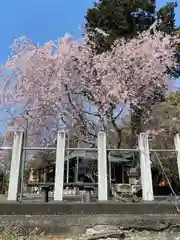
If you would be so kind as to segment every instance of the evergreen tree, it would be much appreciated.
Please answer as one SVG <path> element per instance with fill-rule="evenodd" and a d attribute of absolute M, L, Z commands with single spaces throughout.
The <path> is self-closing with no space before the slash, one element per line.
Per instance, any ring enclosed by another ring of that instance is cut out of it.
<path fill-rule="evenodd" d="M 177 7 L 177 3 L 175 3 L 171 2 L 173 3 L 168 3 L 159 10 L 157 14 L 157 18 L 159 21 L 159 23 L 157 29 L 159 30 L 167 33 L 170 34 L 174 33 L 176 29 L 175 22 L 175 7 Z"/>
<path fill-rule="evenodd" d="M 143 0 L 145 1 L 137 0 L 100 0 L 94 3 L 94 7 L 89 9 L 88 9 L 86 17 L 86 26 L 85 24 L 86 33 L 90 40 L 90 44 L 93 44 L 97 53 L 100 53 L 104 51 L 109 50 L 111 46 L 117 38 L 124 37 L 128 38 L 136 35 L 137 33 L 148 29 L 154 22 L 157 19 L 158 22 L 157 27 L 158 30 L 165 32 L 169 34 L 174 33 L 176 29 L 175 22 L 175 11 L 174 11 L 177 6 L 177 2 L 170 2 L 161 8 L 157 13 L 157 18 L 155 17 L 156 13 L 156 0 Z"/>
<path fill-rule="evenodd" d="M 168 34 L 177 34 L 179 37 L 180 39 L 180 28 L 177 28 L 175 24 L 175 9 L 177 6 L 177 2 L 172 2 L 168 3 L 159 10 L 157 14 L 157 18 L 158 22 L 157 29 L 164 32 Z M 177 48 L 177 52 L 176 57 L 177 61 L 177 65 L 175 68 L 171 69 L 170 68 L 170 73 L 176 78 L 180 77 L 180 45 L 178 45 Z"/>
<path fill-rule="evenodd" d="M 86 27 L 86 32 L 91 42 L 95 43 L 95 50 L 99 53 L 108 50 L 116 39 L 120 37 L 133 37 L 136 33 L 140 31 L 147 30 L 154 21 L 155 17 L 154 18 L 155 10 L 155 1 L 143 0 L 100 0 L 94 3 L 94 7 L 87 11 L 85 29 Z M 103 31 L 107 34 L 106 38 L 98 29 Z"/>

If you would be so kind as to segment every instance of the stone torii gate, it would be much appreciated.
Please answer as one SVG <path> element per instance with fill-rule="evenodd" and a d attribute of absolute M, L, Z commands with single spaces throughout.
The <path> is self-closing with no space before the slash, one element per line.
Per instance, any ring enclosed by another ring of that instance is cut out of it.
<path fill-rule="evenodd" d="M 18 196 L 20 173 L 22 162 L 21 163 L 22 150 L 35 150 L 29 147 L 23 148 L 23 132 L 15 132 L 12 150 L 12 154 L 10 174 L 8 194 L 8 201 L 18 201 Z M 107 164 L 106 141 L 106 137 L 105 133 L 101 132 L 98 135 L 98 146 L 97 150 L 98 154 L 98 200 L 101 201 L 108 200 L 107 175 Z M 57 135 L 56 159 L 55 179 L 54 198 L 55 201 L 62 201 L 63 199 L 64 172 L 65 148 L 66 133 L 63 131 L 59 131 Z M 40 148 L 34 148 L 37 150 L 43 149 L 39 147 Z M 43 148 L 44 151 L 49 148 Z"/>
<path fill-rule="evenodd" d="M 18 201 L 18 191 L 20 174 L 21 166 L 21 159 L 22 151 L 33 149 L 29 147 L 23 148 L 23 132 L 15 132 L 12 150 L 12 154 L 10 174 L 8 194 L 8 201 Z M 148 134 L 142 132 L 139 137 L 139 146 L 140 158 L 141 178 L 143 198 L 144 201 L 150 201 L 154 200 L 152 181 L 151 169 L 150 160 L 150 153 L 148 139 Z M 107 170 L 108 172 L 107 159 L 106 136 L 105 132 L 99 132 L 98 137 L 97 151 L 98 153 L 98 201 L 108 201 L 108 177 Z M 63 201 L 64 177 L 64 170 L 65 152 L 66 148 L 65 147 L 66 133 L 63 131 L 59 131 L 57 135 L 56 158 L 55 182 L 54 193 L 54 201 Z M 177 153 L 177 161 L 178 165 L 179 175 L 180 177 L 180 140 L 179 135 L 175 135 L 175 150 Z M 32 150 L 43 150 L 39 147 Z M 49 148 L 42 148 L 45 150 Z"/>

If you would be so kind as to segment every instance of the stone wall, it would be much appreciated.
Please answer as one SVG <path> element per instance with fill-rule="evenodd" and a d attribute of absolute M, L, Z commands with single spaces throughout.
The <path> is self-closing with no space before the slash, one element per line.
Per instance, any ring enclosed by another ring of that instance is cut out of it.
<path fill-rule="evenodd" d="M 92 203 L 88 204 L 68 203 L 35 203 L 27 203 L 23 204 L 17 203 L 0 203 L 0 227 L 14 225 L 21 226 L 23 232 L 26 233 L 30 230 L 38 227 L 40 232 L 43 232 L 47 234 L 75 235 L 80 234 L 88 236 L 89 239 L 99 239 L 92 237 L 97 237 L 97 235 L 107 237 L 113 237 L 126 233 L 131 234 L 137 234 L 137 231 L 143 232 L 147 234 L 151 233 L 152 231 L 157 233 L 163 231 L 170 235 L 171 230 L 174 234 L 177 230 L 180 237 L 180 219 L 178 209 L 180 206 L 169 203 L 137 203 L 133 204 L 111 203 Z M 135 229 L 135 233 L 131 231 Z M 108 229 L 108 231 L 104 232 Z"/>
<path fill-rule="evenodd" d="M 163 203 L 159 202 L 143 203 L 119 203 L 115 202 L 89 203 L 67 203 L 63 202 L 61 203 L 57 202 L 45 203 L 38 202 L 40 203 L 33 202 L 35 203 L 21 203 L 5 202 L 0 204 L 0 215 L 76 215 L 86 215 L 109 214 L 122 214 L 120 215 L 129 214 L 137 215 L 154 214 L 179 214 L 178 208 L 180 210 L 180 203 L 173 203 L 169 202 Z"/>

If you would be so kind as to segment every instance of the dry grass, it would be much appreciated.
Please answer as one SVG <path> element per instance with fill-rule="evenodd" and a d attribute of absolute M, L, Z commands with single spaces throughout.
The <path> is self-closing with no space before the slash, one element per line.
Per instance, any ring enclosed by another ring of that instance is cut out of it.
<path fill-rule="evenodd" d="M 39 232 L 38 228 L 36 228 L 32 231 L 29 232 L 28 236 L 23 236 L 23 232 L 21 227 L 13 226 L 3 226 L 5 227 L 0 227 L 0 240 L 71 240 L 75 238 L 68 237 L 64 237 L 46 236 L 42 233 Z M 165 240 L 169 239 L 176 240 L 180 240 L 180 234 L 178 233 L 164 232 L 147 232 L 149 231 L 136 232 L 130 231 L 125 239 L 130 240 L 146 240 L 144 239 L 151 240 Z M 81 236 L 80 236 L 75 239 L 80 240 L 84 240 L 88 238 Z"/>
<path fill-rule="evenodd" d="M 2 226 L 0 230 L 0 240 L 70 240 L 70 238 L 57 236 L 46 236 L 42 233 L 39 232 L 38 228 L 36 228 L 32 231 L 29 231 L 29 235 L 28 233 L 27 236 L 22 236 L 24 235 L 23 232 L 22 227 L 16 226 Z"/>

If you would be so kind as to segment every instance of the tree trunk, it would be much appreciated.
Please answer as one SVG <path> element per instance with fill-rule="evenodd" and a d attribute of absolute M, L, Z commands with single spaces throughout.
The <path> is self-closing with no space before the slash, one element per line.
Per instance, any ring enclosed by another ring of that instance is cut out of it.
<path fill-rule="evenodd" d="M 138 137 L 139 135 L 142 131 L 142 120 L 143 122 L 142 114 L 142 110 L 138 108 L 137 107 L 132 105 L 131 107 L 132 111 L 131 120 L 131 131 L 132 135 L 131 140 L 131 148 L 136 147 L 137 147 Z"/>

